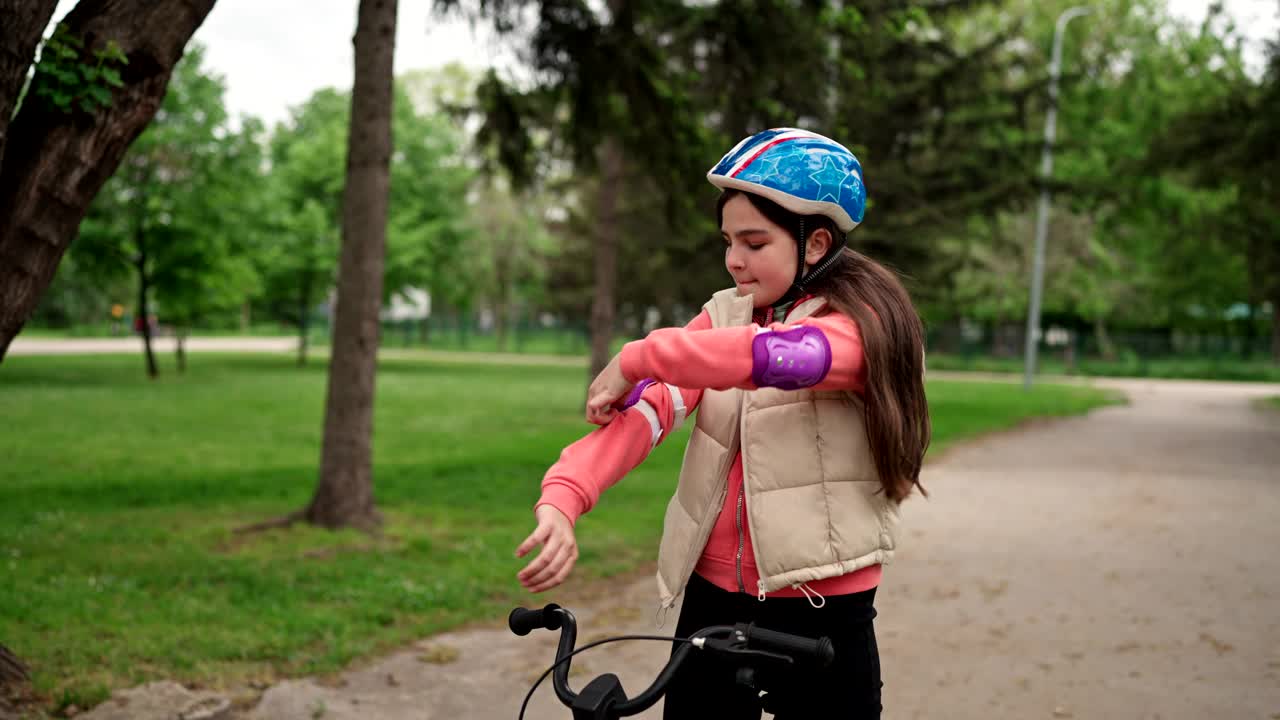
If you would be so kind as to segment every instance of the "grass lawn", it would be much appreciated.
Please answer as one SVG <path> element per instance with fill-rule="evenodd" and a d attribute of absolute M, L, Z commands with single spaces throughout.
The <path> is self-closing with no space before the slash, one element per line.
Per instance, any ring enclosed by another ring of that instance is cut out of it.
<path fill-rule="evenodd" d="M 53 707 L 93 705 L 114 689 L 161 677 L 214 686 L 336 670 L 353 659 L 468 621 L 500 621 L 513 604 L 535 602 L 517 585 L 514 546 L 532 530 L 531 511 L 543 473 L 562 447 L 588 430 L 580 416 L 586 375 L 580 368 L 386 360 L 379 369 L 376 420 L 376 495 L 388 522 L 382 538 L 301 527 L 239 536 L 234 528 L 301 508 L 316 483 L 325 377 L 322 366 L 298 369 L 288 356 L 196 355 L 185 377 L 167 370 L 157 382 L 146 381 L 138 356 L 10 357 L 0 368 L 0 395 L 7 417 L 0 448 L 0 641 L 31 665 L 36 689 Z M 654 558 L 664 510 L 681 458 L 687 428 L 676 441 L 666 443 L 578 525 L 582 556 L 573 582 L 579 584 L 633 570 Z M 1016 385 L 930 382 L 936 447 L 1037 416 L 1081 413 L 1113 399 L 1094 389 L 1039 386 L 1029 395 Z"/>

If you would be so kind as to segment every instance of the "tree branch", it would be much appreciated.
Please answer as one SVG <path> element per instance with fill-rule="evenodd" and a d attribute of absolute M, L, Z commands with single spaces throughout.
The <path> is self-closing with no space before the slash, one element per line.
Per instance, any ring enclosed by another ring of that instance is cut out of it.
<path fill-rule="evenodd" d="M 0 0 L 0 169 L 2 169 L 8 127 L 32 63 L 44 29 L 48 24 L 56 8 L 57 0 Z"/>
<path fill-rule="evenodd" d="M 10 126 L 9 141 L 0 173 L 0 360 L 38 303 L 95 195 L 116 169 L 129 146 L 153 118 L 166 91 L 170 74 L 192 35 L 212 9 L 215 0 L 120 0 L 79 3 L 64 22 L 68 34 L 83 41 L 82 61 L 90 62 L 94 53 L 113 43 L 129 58 L 120 75 L 124 86 L 114 91 L 111 104 L 90 114 L 78 109 L 71 115 L 45 102 L 25 102 Z M 37 75 L 32 86 L 33 95 L 41 79 Z"/>

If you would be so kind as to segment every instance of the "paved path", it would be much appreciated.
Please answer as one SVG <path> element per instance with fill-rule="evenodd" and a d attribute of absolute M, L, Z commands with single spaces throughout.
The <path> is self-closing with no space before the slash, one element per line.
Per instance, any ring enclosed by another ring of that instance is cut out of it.
<path fill-rule="evenodd" d="M 393 345 L 379 349 L 379 356 L 384 359 L 419 359 L 428 361 L 520 365 L 545 365 L 586 367 L 588 358 L 584 356 L 434 350 L 423 348 L 400 348 Z M 5 356 L 39 356 L 117 354 L 140 354 L 144 352 L 143 338 L 137 336 L 104 338 L 33 338 L 18 336 L 11 345 Z M 298 345 L 297 337 L 199 336 L 186 339 L 186 351 L 194 353 L 205 352 L 296 353 Z M 174 352 L 177 340 L 170 335 L 153 338 L 153 352 Z M 329 347 L 311 347 L 308 354 L 314 358 L 327 357 Z"/>
<path fill-rule="evenodd" d="M 141 353 L 145 350 L 141 336 L 106 338 L 25 338 L 20 336 L 14 339 L 6 355 L 65 355 Z M 191 337 L 186 340 L 186 350 L 190 352 L 289 352 L 297 349 L 297 339 L 289 337 L 261 337 L 230 336 L 226 337 Z M 174 352 L 177 340 L 171 336 L 153 337 L 153 352 Z"/>
<path fill-rule="evenodd" d="M 878 600 L 886 718 L 1072 718 L 1107 719 L 1254 718 L 1280 720 L 1280 413 L 1256 407 L 1255 398 L 1280 394 L 1280 385 L 1105 380 L 1130 395 L 1131 404 L 992 436 L 954 449 L 927 467 L 924 480 L 932 498 L 908 501 L 901 553 L 887 572 Z M 440 635 L 328 681 L 290 681 L 268 689 L 245 716 L 254 720 L 345 720 L 354 718 L 480 720 L 513 718 L 531 681 L 553 658 L 555 636 L 549 632 L 518 639 L 496 626 Z M 583 641 L 620 632 L 654 632 L 654 588 L 646 576 L 611 588 L 606 597 L 573 597 L 585 589 L 572 585 L 545 597 L 576 609 Z M 586 654 L 576 665 L 578 687 L 594 673 L 616 672 L 630 693 L 645 686 L 665 660 L 665 648 L 657 643 L 624 643 Z M 567 718 L 543 684 L 526 718 Z M 109 719 L 114 700 L 88 715 L 95 720 Z"/>

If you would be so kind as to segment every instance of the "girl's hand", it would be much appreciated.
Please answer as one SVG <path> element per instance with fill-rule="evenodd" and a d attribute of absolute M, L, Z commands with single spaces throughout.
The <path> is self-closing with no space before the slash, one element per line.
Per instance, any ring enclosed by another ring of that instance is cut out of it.
<path fill-rule="evenodd" d="M 535 530 L 516 550 L 516 557 L 523 557 L 538 545 L 543 546 L 537 557 L 516 575 L 522 585 L 531 592 L 538 593 L 554 588 L 564 581 L 572 569 L 579 555 L 572 524 L 567 516 L 553 506 L 545 504 L 534 509 L 538 524 Z"/>
<path fill-rule="evenodd" d="M 612 421 L 619 413 L 614 404 L 630 392 L 634 385 L 625 378 L 620 367 L 620 355 L 615 355 L 610 362 L 592 382 L 589 388 L 586 410 L 586 418 L 588 422 L 599 425 L 605 425 Z"/>

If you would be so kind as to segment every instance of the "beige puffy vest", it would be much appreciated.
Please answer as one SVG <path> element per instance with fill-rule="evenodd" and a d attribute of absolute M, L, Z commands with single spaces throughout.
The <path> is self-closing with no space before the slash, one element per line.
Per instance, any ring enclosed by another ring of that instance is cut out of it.
<path fill-rule="evenodd" d="M 657 578 L 662 607 L 671 607 L 683 590 L 705 546 L 726 497 L 728 476 L 737 448 L 742 447 L 745 501 L 761 587 L 747 590 L 763 593 L 839 575 L 892 560 L 899 515 L 897 503 L 888 500 L 881 489 L 867 440 L 861 402 L 847 392 L 765 388 L 754 390 L 704 391 L 686 452 L 676 492 L 667 508 L 659 555 Z M 741 326 L 753 322 L 751 297 L 739 297 L 735 288 L 717 292 L 705 306 L 715 327 Z M 825 300 L 816 297 L 797 305 L 787 317 L 790 322 L 813 315 L 825 306 Z"/>

